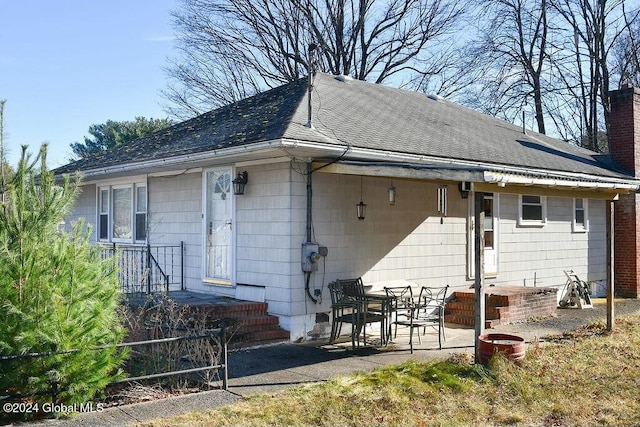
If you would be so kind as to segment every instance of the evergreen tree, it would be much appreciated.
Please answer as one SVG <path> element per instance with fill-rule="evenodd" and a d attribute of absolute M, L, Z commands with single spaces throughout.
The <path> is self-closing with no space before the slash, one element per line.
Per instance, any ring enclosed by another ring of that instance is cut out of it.
<path fill-rule="evenodd" d="M 70 403 L 87 403 L 117 375 L 124 356 L 115 346 L 123 336 L 123 330 L 116 311 L 120 297 L 114 259 L 103 260 L 99 250 L 89 243 L 90 230 L 81 223 L 74 223 L 70 233 L 59 232 L 58 227 L 72 208 L 78 193 L 78 181 L 66 177 L 59 184 L 46 166 L 46 145 L 35 160 L 31 160 L 24 147 L 17 169 L 8 186 L 9 199 L 0 205 L 0 312 L 4 313 L 0 326 L 0 356 L 47 352 L 59 352 L 48 357 L 26 358 L 0 363 L 0 394 L 33 394 L 33 400 L 42 403 L 50 401 L 50 394 L 36 395 L 50 389 L 52 382 L 56 382 L 60 391 L 59 402 Z M 104 346 L 104 350 L 95 350 L 100 346 Z"/>
<path fill-rule="evenodd" d="M 109 120 L 105 123 L 91 125 L 88 131 L 92 137 L 84 137 L 84 143 L 75 142 L 70 145 L 76 159 L 86 158 L 103 152 L 116 147 L 127 144 L 135 140 L 159 131 L 164 129 L 172 125 L 171 119 L 159 119 L 140 117 L 136 117 L 134 121 L 117 121 Z"/>

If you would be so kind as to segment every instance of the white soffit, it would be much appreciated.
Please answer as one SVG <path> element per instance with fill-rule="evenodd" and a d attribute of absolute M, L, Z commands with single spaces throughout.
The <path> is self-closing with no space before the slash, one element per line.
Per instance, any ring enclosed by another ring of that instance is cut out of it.
<path fill-rule="evenodd" d="M 486 171 L 484 174 L 484 183 L 498 184 L 500 186 L 513 185 L 536 186 L 553 188 L 578 189 L 586 189 L 607 190 L 615 192 L 634 192 L 640 190 L 640 182 L 633 180 L 626 180 L 609 177 L 584 176 L 577 174 L 564 174 L 561 176 L 539 176 L 531 174 L 521 174 Z"/>
<path fill-rule="evenodd" d="M 640 189 L 640 180 L 627 179 L 561 172 L 512 170 L 508 172 L 486 170 L 486 166 L 469 166 L 410 164 L 404 163 L 339 161 L 335 163 L 325 162 L 314 162 L 313 169 L 319 172 L 352 175 L 376 176 L 412 179 L 451 181 L 467 181 L 477 183 L 494 184 L 500 187 L 513 186 L 532 186 L 548 188 L 556 188 L 560 190 L 592 190 L 610 193 L 618 193 L 635 192 Z"/>

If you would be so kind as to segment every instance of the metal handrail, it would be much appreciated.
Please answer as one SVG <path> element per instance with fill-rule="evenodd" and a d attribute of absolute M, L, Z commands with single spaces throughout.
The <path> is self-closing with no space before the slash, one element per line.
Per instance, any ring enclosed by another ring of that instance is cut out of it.
<path fill-rule="evenodd" d="M 180 290 L 184 290 L 184 241 L 177 245 L 138 245 L 120 244 L 115 242 L 104 247 L 105 256 L 110 256 L 120 251 L 119 270 L 119 283 L 124 294 L 152 294 L 158 292 L 168 292 L 172 285 L 178 285 Z"/>
<path fill-rule="evenodd" d="M 148 257 L 148 261 L 147 268 L 151 270 L 151 261 L 153 261 L 153 264 L 156 266 L 157 270 L 163 279 L 165 286 L 165 292 L 169 292 L 169 276 L 163 270 L 154 256 L 151 252 L 150 244 L 148 246 L 147 251 Z M 152 275 L 150 274 L 148 277 L 148 294 L 151 294 L 151 279 Z"/>

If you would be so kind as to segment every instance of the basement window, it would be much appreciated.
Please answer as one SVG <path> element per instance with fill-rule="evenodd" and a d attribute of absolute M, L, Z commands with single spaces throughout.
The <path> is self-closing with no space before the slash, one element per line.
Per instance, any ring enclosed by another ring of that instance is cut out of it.
<path fill-rule="evenodd" d="M 546 222 L 546 197 L 542 196 L 524 195 L 519 195 L 519 211 L 518 226 L 543 226 Z"/>

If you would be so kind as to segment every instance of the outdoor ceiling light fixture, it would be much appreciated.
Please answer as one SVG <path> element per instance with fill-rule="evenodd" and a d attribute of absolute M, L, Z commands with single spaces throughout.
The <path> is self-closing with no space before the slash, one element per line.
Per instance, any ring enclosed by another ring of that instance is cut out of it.
<path fill-rule="evenodd" d="M 366 209 L 367 205 L 363 202 L 362 197 L 362 175 L 361 178 L 361 194 L 360 201 L 356 206 L 357 212 L 357 216 L 359 220 L 364 220 L 366 215 Z"/>
<path fill-rule="evenodd" d="M 393 206 L 394 204 L 395 206 L 396 198 L 396 187 L 395 187 L 392 182 L 389 188 L 388 187 L 389 197 L 389 205 Z"/>
<path fill-rule="evenodd" d="M 233 185 L 234 196 L 235 195 L 244 195 L 245 189 L 245 187 L 248 181 L 248 175 L 247 171 L 241 172 L 243 173 L 238 172 L 237 177 L 232 181 Z"/>

